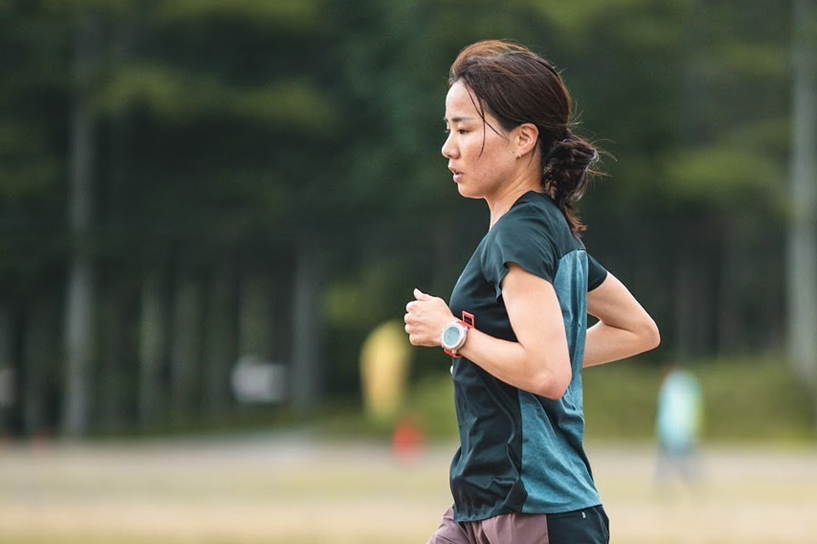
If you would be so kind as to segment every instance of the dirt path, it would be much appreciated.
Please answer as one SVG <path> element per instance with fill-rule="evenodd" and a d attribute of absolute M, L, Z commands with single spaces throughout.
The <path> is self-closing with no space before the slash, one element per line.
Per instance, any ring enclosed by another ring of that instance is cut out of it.
<path fill-rule="evenodd" d="M 129 444 L 0 446 L 0 541 L 5 544 L 188 543 L 273 543 L 277 544 L 424 543 L 450 502 L 446 475 L 453 445 L 436 446 L 412 462 L 400 462 L 383 445 L 318 441 L 305 435 L 243 437 L 235 440 L 182 440 Z M 588 448 L 600 491 L 612 521 L 613 542 L 625 544 L 705 543 L 722 544 L 817 543 L 817 449 L 709 448 L 702 456 L 703 477 L 697 491 L 674 482 L 660 490 L 654 480 L 654 450 L 645 446 L 597 444 Z"/>

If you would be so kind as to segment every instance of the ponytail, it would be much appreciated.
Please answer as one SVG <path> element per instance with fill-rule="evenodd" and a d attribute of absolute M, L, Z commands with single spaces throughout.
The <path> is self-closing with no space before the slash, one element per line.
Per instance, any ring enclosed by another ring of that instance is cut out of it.
<path fill-rule="evenodd" d="M 597 149 L 587 141 L 573 134 L 569 129 L 565 129 L 563 138 L 552 143 L 549 150 L 543 154 L 542 164 L 543 168 L 542 185 L 545 190 L 554 200 L 564 215 L 573 233 L 577 237 L 586 230 L 586 226 L 580 221 L 576 204 L 586 192 L 591 178 L 598 173 L 590 167 L 600 159 Z"/>

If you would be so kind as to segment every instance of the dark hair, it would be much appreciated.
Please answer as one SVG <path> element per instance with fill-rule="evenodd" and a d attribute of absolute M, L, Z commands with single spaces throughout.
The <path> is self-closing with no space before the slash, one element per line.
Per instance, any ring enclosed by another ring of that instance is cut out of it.
<path fill-rule="evenodd" d="M 464 48 L 451 66 L 448 87 L 461 80 L 477 97 L 479 104 L 475 104 L 483 121 L 493 130 L 498 131 L 484 118 L 486 110 L 496 117 L 505 133 L 524 123 L 533 123 L 539 130 L 538 146 L 542 155 L 542 187 L 555 201 L 563 213 L 573 233 L 577 236 L 587 228 L 579 220 L 576 204 L 586 191 L 590 176 L 597 173 L 589 167 L 598 160 L 598 152 L 592 144 L 572 132 L 573 118 L 571 97 L 559 73 L 548 61 L 521 45 L 501 40 L 489 40 L 475 43 Z"/>

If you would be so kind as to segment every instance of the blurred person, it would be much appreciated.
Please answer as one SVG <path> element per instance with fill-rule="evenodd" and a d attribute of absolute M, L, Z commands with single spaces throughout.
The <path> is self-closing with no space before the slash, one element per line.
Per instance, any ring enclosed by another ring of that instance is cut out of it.
<path fill-rule="evenodd" d="M 523 46 L 502 41 L 483 41 L 464 48 L 451 66 L 444 118 L 448 134 L 442 150 L 461 196 L 485 200 L 490 211 L 490 226 L 454 287 L 449 303 L 416 289 L 406 308 L 405 329 L 413 346 L 443 347 L 453 359 L 452 371 L 461 445 L 450 467 L 450 484 L 454 501 L 429 544 L 458 543 L 521 544 L 535 543 L 609 543 L 609 521 L 602 506 L 582 444 L 584 431 L 582 368 L 624 358 L 657 347 L 660 338 L 656 324 L 623 284 L 587 254 L 579 235 L 585 229 L 574 208 L 588 185 L 588 170 L 598 157 L 595 147 L 572 132 L 572 100 L 556 68 Z M 600 321 L 587 329 L 587 313 Z"/>
<path fill-rule="evenodd" d="M 701 389 L 697 378 L 689 371 L 677 365 L 673 365 L 668 370 L 659 390 L 656 423 L 656 433 L 658 444 L 657 478 L 659 484 L 665 484 L 672 473 L 676 473 L 690 486 L 694 485 L 698 475 L 697 449 L 702 420 L 703 405 Z"/>

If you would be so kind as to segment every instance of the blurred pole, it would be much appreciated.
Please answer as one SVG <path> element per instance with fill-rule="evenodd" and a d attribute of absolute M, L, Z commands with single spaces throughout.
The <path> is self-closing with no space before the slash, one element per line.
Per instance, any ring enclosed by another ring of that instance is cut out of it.
<path fill-rule="evenodd" d="M 174 423 L 183 424 L 192 416 L 197 404 L 197 394 L 201 393 L 202 377 L 201 351 L 202 341 L 202 309 L 203 289 L 200 281 L 182 265 L 177 276 L 173 299 L 170 377 L 170 398 L 171 416 Z"/>
<path fill-rule="evenodd" d="M 129 386 L 125 379 L 127 365 L 126 348 L 128 332 L 124 309 L 127 308 L 127 298 L 122 285 L 115 279 L 110 279 L 102 289 L 101 302 L 99 309 L 101 315 L 100 330 L 101 335 L 100 346 L 100 368 L 98 374 L 98 385 L 96 399 L 100 408 L 94 422 L 95 427 L 110 432 L 121 428 L 126 422 L 125 404 Z"/>
<path fill-rule="evenodd" d="M 41 295 L 29 301 L 25 318 L 23 345 L 23 359 L 24 363 L 23 376 L 24 389 L 22 401 L 23 409 L 23 425 L 25 434 L 29 436 L 40 437 L 50 433 L 53 428 L 53 421 L 49 417 L 49 401 L 54 398 L 55 389 L 59 384 L 56 374 L 57 367 L 55 359 L 59 350 L 57 345 L 58 311 L 50 296 Z"/>
<path fill-rule="evenodd" d="M 682 248 L 678 251 L 679 259 L 677 267 L 675 281 L 675 295 L 677 352 L 683 361 L 702 356 L 707 350 L 707 332 L 712 327 L 710 314 L 704 304 L 710 299 L 710 286 L 707 281 L 705 264 L 695 253 L 691 248 Z"/>
<path fill-rule="evenodd" d="M 216 422 L 226 415 L 230 404 L 229 389 L 230 368 L 236 357 L 236 336 L 234 322 L 234 301 L 235 268 L 230 260 L 226 260 L 216 266 L 209 284 L 207 307 L 207 331 L 204 339 L 205 345 L 206 370 L 204 406 L 212 421 Z"/>
<path fill-rule="evenodd" d="M 71 161 L 69 196 L 69 227 L 73 242 L 71 261 L 69 266 L 65 318 L 66 379 L 62 415 L 63 432 L 67 437 L 78 437 L 88 430 L 91 370 L 94 356 L 94 341 L 95 271 L 90 248 L 90 237 L 93 219 L 93 183 L 95 160 L 95 129 L 93 115 L 92 81 L 99 54 L 100 20 L 95 14 L 85 13 L 80 17 L 76 46 L 74 72 L 77 84 L 70 135 Z"/>
<path fill-rule="evenodd" d="M 162 414 L 162 372 L 166 358 L 168 340 L 167 333 L 169 327 L 164 296 L 165 290 L 161 270 L 155 269 L 146 271 L 142 279 L 140 324 L 139 329 L 139 418 L 142 426 L 147 427 L 157 422 Z"/>
<path fill-rule="evenodd" d="M 297 246 L 294 311 L 294 339 L 292 369 L 292 402 L 295 410 L 303 412 L 316 407 L 319 401 L 322 366 L 319 361 L 323 330 L 323 322 L 321 308 L 321 254 L 318 242 L 312 236 L 303 236 Z"/>
<path fill-rule="evenodd" d="M 729 218 L 725 218 L 722 231 L 723 242 L 721 247 L 720 256 L 719 279 L 717 292 L 716 317 L 716 352 L 719 357 L 724 357 L 739 351 L 744 344 L 741 332 L 741 321 L 737 316 L 737 310 L 740 306 L 740 292 L 739 288 L 742 270 L 745 265 L 745 251 L 741 229 L 738 222 Z"/>
<path fill-rule="evenodd" d="M 0 438 L 11 433 L 11 413 L 16 403 L 17 392 L 15 390 L 16 380 L 14 375 L 15 371 L 13 341 L 13 330 L 10 305 L 0 301 Z"/>
<path fill-rule="evenodd" d="M 240 292 L 239 321 L 239 357 L 249 356 L 266 361 L 270 360 L 272 353 L 272 347 L 276 332 L 273 328 L 272 311 L 272 281 L 267 272 L 263 273 L 253 270 L 247 270 L 241 275 Z"/>
<path fill-rule="evenodd" d="M 813 334 L 817 322 L 817 156 L 817 56 L 817 0 L 795 0 L 793 28 L 794 35 L 792 56 L 794 77 L 793 91 L 791 177 L 790 223 L 788 237 L 788 357 L 801 378 L 811 384 L 817 395 L 817 335 Z"/>

